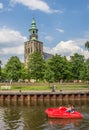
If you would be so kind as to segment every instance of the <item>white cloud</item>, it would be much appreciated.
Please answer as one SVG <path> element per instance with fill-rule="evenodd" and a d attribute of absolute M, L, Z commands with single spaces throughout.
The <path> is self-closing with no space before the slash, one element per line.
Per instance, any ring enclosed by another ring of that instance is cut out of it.
<path fill-rule="evenodd" d="M 45 40 L 49 41 L 47 42 L 52 42 L 53 41 L 53 37 L 51 36 L 45 36 Z"/>
<path fill-rule="evenodd" d="M 21 4 L 27 7 L 32 10 L 38 10 L 48 13 L 58 13 L 56 12 L 62 13 L 62 11 L 58 10 L 54 10 L 49 7 L 47 3 L 42 0 L 11 0 L 11 4 L 13 5 L 17 3 Z"/>
<path fill-rule="evenodd" d="M 11 46 L 16 46 L 17 44 L 17 46 L 23 43 L 23 42 L 27 40 L 26 37 L 21 35 L 20 32 L 6 27 L 2 27 L 4 28 L 0 28 L 0 48 L 4 46 L 6 47 Z"/>
<path fill-rule="evenodd" d="M 27 39 L 26 37 L 21 35 L 20 32 L 6 27 L 2 27 L 4 28 L 0 28 L 0 60 L 3 60 L 1 61 L 6 62 L 10 57 L 14 55 L 18 56 L 21 60 L 22 62 L 24 58 L 24 42 L 28 40 Z M 83 44 L 87 41 L 88 37 L 86 39 L 86 37 L 82 39 L 79 38 L 74 40 L 63 41 L 59 42 L 56 46 L 52 48 L 46 47 L 44 47 L 44 51 L 50 53 L 55 54 L 59 54 L 63 56 L 67 56 L 67 58 L 68 58 L 75 53 L 78 53 L 85 56 L 85 58 L 89 58 L 89 52 L 84 48 L 85 44 Z M 53 37 L 49 36 L 44 37 L 50 42 L 53 40 Z"/>
<path fill-rule="evenodd" d="M 0 3 L 0 13 L 5 12 L 9 11 L 8 12 L 12 11 L 12 7 L 10 6 L 9 8 L 8 4 L 4 7 L 3 3 Z"/>
<path fill-rule="evenodd" d="M 49 53 L 50 52 L 52 54 L 59 54 L 63 56 L 67 56 L 68 58 L 73 55 L 75 54 L 73 53 L 77 53 L 85 56 L 85 58 L 89 58 L 89 52 L 85 50 L 81 47 L 78 45 L 77 45 L 76 41 L 68 40 L 70 41 L 62 41 L 57 44 L 54 48 L 50 48 L 44 47 L 44 51 Z"/>
<path fill-rule="evenodd" d="M 6 27 L 2 27 L 4 28 L 0 28 L 0 59 L 3 63 L 4 65 L 10 57 L 14 55 L 18 56 L 21 60 L 23 59 L 22 56 L 23 58 L 24 52 L 24 42 L 28 40 L 27 39 L 26 37 L 21 35 L 20 32 Z"/>
<path fill-rule="evenodd" d="M 57 28 L 56 30 L 61 33 L 64 33 L 64 30 L 60 28 Z"/>
<path fill-rule="evenodd" d="M 12 47 L 6 47 L 1 49 L 0 54 L 2 55 L 3 52 L 3 55 L 9 55 L 7 54 L 12 55 L 20 55 L 24 53 L 24 42 L 23 45 Z"/>
<path fill-rule="evenodd" d="M 76 51 L 76 53 L 80 52 L 81 54 L 82 50 L 79 46 L 76 45 L 74 41 L 70 40 L 68 41 L 62 41 L 56 45 L 57 46 L 52 49 L 54 53 L 57 52 L 55 53 L 60 53 L 66 55 L 73 55 Z"/>
<path fill-rule="evenodd" d="M 3 3 L 0 3 L 0 9 L 3 9 Z"/>

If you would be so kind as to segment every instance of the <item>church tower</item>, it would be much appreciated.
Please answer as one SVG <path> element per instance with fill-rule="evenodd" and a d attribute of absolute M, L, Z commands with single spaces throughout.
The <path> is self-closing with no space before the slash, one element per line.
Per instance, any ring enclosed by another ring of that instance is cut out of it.
<path fill-rule="evenodd" d="M 29 55 L 30 55 L 35 52 L 41 52 L 39 53 L 43 54 L 43 43 L 42 42 L 38 40 L 38 28 L 37 30 L 35 19 L 34 18 L 32 19 L 31 28 L 29 30 L 30 33 L 29 40 L 24 43 L 24 63 L 27 65 L 29 57 Z"/>

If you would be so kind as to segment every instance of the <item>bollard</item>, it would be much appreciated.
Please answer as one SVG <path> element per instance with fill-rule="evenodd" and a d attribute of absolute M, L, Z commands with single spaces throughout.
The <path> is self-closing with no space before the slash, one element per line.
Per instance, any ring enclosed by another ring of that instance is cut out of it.
<path fill-rule="evenodd" d="M 56 90 L 56 86 L 54 84 L 52 87 L 52 92 L 55 92 Z"/>

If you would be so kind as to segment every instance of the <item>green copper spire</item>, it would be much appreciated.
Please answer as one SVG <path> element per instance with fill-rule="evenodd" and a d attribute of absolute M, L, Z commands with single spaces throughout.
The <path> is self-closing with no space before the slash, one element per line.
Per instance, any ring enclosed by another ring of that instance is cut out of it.
<path fill-rule="evenodd" d="M 30 40 L 37 40 L 38 38 L 38 28 L 37 30 L 35 19 L 33 17 L 31 25 L 31 29 L 29 29 L 30 35 Z"/>
<path fill-rule="evenodd" d="M 31 29 L 38 29 L 36 27 L 36 23 L 34 17 L 32 20 Z"/>

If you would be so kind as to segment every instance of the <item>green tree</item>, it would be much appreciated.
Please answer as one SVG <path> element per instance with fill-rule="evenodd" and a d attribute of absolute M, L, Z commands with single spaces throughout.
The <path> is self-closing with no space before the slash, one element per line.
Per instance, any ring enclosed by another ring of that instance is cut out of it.
<path fill-rule="evenodd" d="M 85 44 L 85 48 L 87 48 L 89 52 L 89 42 L 88 40 Z"/>
<path fill-rule="evenodd" d="M 85 68 L 85 72 L 84 79 L 88 81 L 89 81 L 89 58 L 88 58 L 85 63 L 85 67 L 84 70 Z"/>
<path fill-rule="evenodd" d="M 53 73 L 54 79 L 53 77 L 54 81 L 60 82 L 61 79 L 66 79 L 70 77 L 69 74 L 70 76 L 70 68 L 69 63 L 66 58 L 67 57 L 63 57 L 61 56 L 56 54 L 56 55 L 52 57 L 49 61 L 48 66 L 50 69 L 51 73 Z"/>
<path fill-rule="evenodd" d="M 54 81 L 61 81 L 59 80 L 63 78 L 61 74 L 61 70 L 63 65 L 61 61 L 62 61 L 62 60 L 61 56 L 56 54 L 56 55 L 52 57 L 49 64 L 52 72 L 54 73 Z"/>
<path fill-rule="evenodd" d="M 29 56 L 28 67 L 30 77 L 37 80 L 43 80 L 45 68 L 45 62 L 41 53 L 39 52 L 35 52 Z"/>
<path fill-rule="evenodd" d="M 82 76 L 83 72 L 82 70 L 84 69 L 84 56 L 77 53 L 75 53 L 74 56 L 71 56 L 71 61 L 70 59 L 72 70 L 71 68 L 72 74 L 73 79 L 77 79 L 77 80 L 81 79 L 81 74 Z"/>
<path fill-rule="evenodd" d="M 29 79 L 30 77 L 29 76 L 28 69 L 22 62 L 21 67 L 21 79 L 25 80 L 23 79 Z"/>
<path fill-rule="evenodd" d="M 1 74 L 1 80 L 4 81 L 5 81 L 5 80 L 7 77 L 7 75 L 5 71 L 5 68 L 3 66 Z"/>
<path fill-rule="evenodd" d="M 45 64 L 45 70 L 44 79 L 46 79 L 46 80 L 49 84 L 50 87 L 50 83 L 54 81 L 54 73 L 51 69 L 50 64 L 50 59 L 48 59 Z"/>
<path fill-rule="evenodd" d="M 71 65 L 69 61 L 67 60 L 65 56 L 63 57 L 62 58 L 62 63 L 63 65 L 61 74 L 64 76 L 62 76 L 64 80 L 68 80 L 72 79 L 71 76 L 72 76 L 71 69 Z"/>
<path fill-rule="evenodd" d="M 86 62 L 86 77 L 88 81 L 89 79 L 89 57 Z M 85 48 L 87 48 L 89 52 L 89 42 L 88 40 L 85 44 Z"/>
<path fill-rule="evenodd" d="M 8 77 L 6 78 L 10 80 L 11 79 L 16 81 L 21 78 L 21 63 L 18 57 L 16 56 L 12 56 L 8 61 L 6 65 L 5 66 L 5 72 L 7 76 Z"/>
<path fill-rule="evenodd" d="M 2 61 L 0 59 L 0 82 L 1 80 L 1 69 Z"/>

